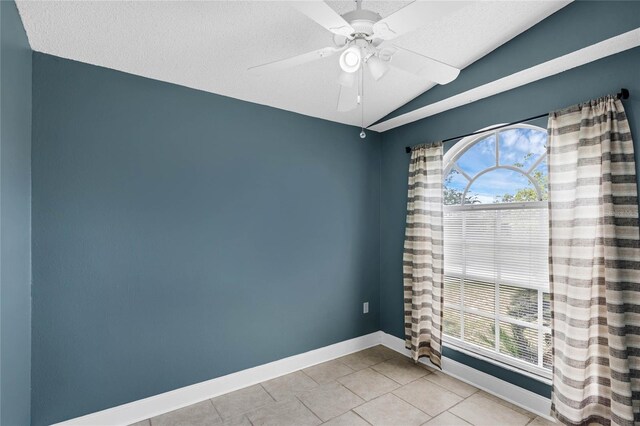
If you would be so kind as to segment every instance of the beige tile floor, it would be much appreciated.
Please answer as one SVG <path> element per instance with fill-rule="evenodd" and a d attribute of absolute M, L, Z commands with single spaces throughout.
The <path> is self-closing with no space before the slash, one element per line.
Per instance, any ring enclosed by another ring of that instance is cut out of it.
<path fill-rule="evenodd" d="M 133 426 L 201 426 L 205 425 L 220 426 L 245 425 L 303 426 L 310 425 L 352 426 L 369 425 L 410 426 L 470 425 L 483 426 L 547 426 L 553 424 L 529 412 L 442 373 L 414 363 L 407 358 L 383 346 L 376 346 L 344 357 L 311 367 L 137 423 Z"/>

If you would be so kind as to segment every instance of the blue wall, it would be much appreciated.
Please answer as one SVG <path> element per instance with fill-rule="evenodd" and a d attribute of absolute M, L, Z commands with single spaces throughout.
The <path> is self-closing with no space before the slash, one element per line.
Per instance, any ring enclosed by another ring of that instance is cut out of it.
<path fill-rule="evenodd" d="M 404 338 L 403 317 L 402 252 L 406 210 L 406 190 L 409 155 L 405 153 L 404 147 L 426 142 L 439 140 L 475 131 L 493 124 L 511 122 L 619 91 L 622 86 L 631 90 L 631 98 L 624 103 L 636 142 L 636 159 L 640 153 L 638 130 L 640 126 L 640 48 L 636 48 L 528 85 L 391 130 L 383 133 L 381 195 L 381 290 L 380 324 L 382 331 Z M 547 51 L 563 53 L 640 26 L 640 2 L 577 2 L 568 6 L 464 70 L 452 87 L 461 91 L 525 68 L 541 60 L 551 59 Z M 537 381 L 465 355 L 446 347 L 444 355 L 548 397 L 551 388 Z M 455 94 L 449 86 L 440 86 L 418 98 L 392 115 L 407 111 Z M 531 123 L 546 127 L 546 120 Z M 454 142 L 445 143 L 445 150 L 453 146 Z"/>
<path fill-rule="evenodd" d="M 14 1 L 0 1 L 0 226 L 0 424 L 4 426 L 28 425 L 30 421 L 31 291 L 30 197 L 31 99 L 31 73 L 32 65 L 31 50 Z"/>
<path fill-rule="evenodd" d="M 35 425 L 48 424 L 202 381 L 380 329 L 403 338 L 401 263 L 405 213 L 408 158 L 403 146 L 444 138 L 574 104 L 628 87 L 633 97 L 625 103 L 637 143 L 640 120 L 640 49 L 634 49 L 559 75 L 360 141 L 354 128 L 37 53 L 33 57 L 33 263 L 32 418 Z M 575 2 L 466 69 L 454 83 L 432 89 L 389 116 L 400 114 L 576 49 L 640 26 L 640 2 Z M 22 345 L 10 348 L 14 354 L 28 354 L 28 279 L 9 300 L 5 296 L 5 250 L 1 254 L 2 278 L 2 422 L 5 418 L 5 395 L 17 395 L 10 412 L 28 416 L 28 357 L 7 358 L 23 369 L 5 376 L 5 335 Z M 14 20 L 17 16 L 13 2 L 2 2 L 2 205 L 2 248 L 11 235 L 5 234 L 5 173 L 14 170 L 24 184 L 24 162 L 5 168 L 5 26 L 8 5 Z M 445 355 L 546 396 L 550 388 L 534 380 L 446 348 Z M 28 71 L 11 74 L 20 84 L 10 90 L 22 90 L 10 110 L 29 110 L 31 98 L 24 84 Z M 28 113 L 15 122 L 19 141 L 29 140 Z M 5 331 L 5 312 L 16 314 L 23 332 Z M 16 208 L 28 211 L 27 190 L 18 184 Z M 8 252 L 21 262 L 11 264 L 21 277 L 23 256 Z M 370 301 L 370 315 L 361 315 L 361 302 Z M 5 393 L 5 382 L 23 384 Z M 25 66 L 24 54 L 13 62 Z M 19 144 L 22 155 L 29 145 Z"/>
<path fill-rule="evenodd" d="M 373 133 L 363 142 L 355 128 L 34 52 L 33 97 L 33 321 L 32 418 L 35 425 L 48 424 L 188 385 L 379 330 L 379 214 L 380 136 Z M 362 315 L 362 301 L 370 301 L 370 314 Z"/>

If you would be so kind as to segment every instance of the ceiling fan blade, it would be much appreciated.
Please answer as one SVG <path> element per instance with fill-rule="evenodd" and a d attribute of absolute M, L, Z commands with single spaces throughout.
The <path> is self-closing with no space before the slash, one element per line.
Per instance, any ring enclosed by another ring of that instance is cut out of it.
<path fill-rule="evenodd" d="M 394 45 L 395 52 L 392 56 L 390 62 L 391 66 L 422 77 L 442 85 L 449 83 L 456 79 L 460 72 L 459 69 L 436 60 L 406 49 Z"/>
<path fill-rule="evenodd" d="M 432 1 L 416 0 L 398 11 L 375 23 L 373 27 L 375 38 L 379 38 L 385 40 L 390 40 L 417 29 L 421 27 L 426 27 L 434 23 L 453 12 L 467 6 L 470 2 L 454 1 Z"/>
<path fill-rule="evenodd" d="M 358 84 L 354 84 L 350 86 L 339 85 L 340 88 L 337 106 L 337 110 L 342 112 L 347 111 L 357 108 L 358 104 L 357 102 L 358 98 Z"/>
<path fill-rule="evenodd" d="M 355 32 L 349 23 L 345 21 L 342 17 L 323 1 L 305 1 L 292 3 L 293 7 L 331 32 L 338 35 L 348 36 Z"/>
<path fill-rule="evenodd" d="M 350 87 L 354 85 L 356 81 L 356 74 L 354 73 L 350 73 L 343 71 L 342 71 L 338 79 L 339 84 L 343 86 L 348 86 Z"/>
<path fill-rule="evenodd" d="M 328 47 L 316 50 L 289 58 L 275 61 L 260 65 L 254 66 L 247 69 L 251 72 L 258 73 L 276 71 L 280 71 L 297 66 L 323 58 L 331 56 L 344 49 L 344 47 L 340 48 L 332 47 Z"/>

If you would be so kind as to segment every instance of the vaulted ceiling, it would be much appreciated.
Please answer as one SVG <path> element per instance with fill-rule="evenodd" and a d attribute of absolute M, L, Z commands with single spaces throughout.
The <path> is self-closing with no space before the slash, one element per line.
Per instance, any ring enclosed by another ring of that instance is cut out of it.
<path fill-rule="evenodd" d="M 18 0 L 17 4 L 33 50 L 244 100 L 342 123 L 360 125 L 361 111 L 340 112 L 336 110 L 339 86 L 337 80 L 340 71 L 337 55 L 280 72 L 256 74 L 247 71 L 248 67 L 333 45 L 332 34 L 293 8 L 289 1 L 39 1 Z M 569 3 L 562 1 L 482 1 L 466 2 L 464 7 L 426 27 L 397 38 L 395 44 L 462 69 Z M 371 124 L 432 87 L 435 83 L 393 68 L 377 83 L 365 73 L 364 123 Z M 365 1 L 362 6 L 385 17 L 410 3 L 406 1 Z M 328 1 L 329 5 L 340 14 L 355 9 L 355 1 Z"/>

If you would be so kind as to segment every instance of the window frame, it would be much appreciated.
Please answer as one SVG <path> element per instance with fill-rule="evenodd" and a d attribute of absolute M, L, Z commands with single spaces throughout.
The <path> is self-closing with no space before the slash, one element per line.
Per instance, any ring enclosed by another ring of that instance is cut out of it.
<path fill-rule="evenodd" d="M 468 190 L 475 181 L 481 176 L 494 170 L 506 169 L 522 173 L 534 186 L 540 199 L 541 190 L 538 184 L 531 174 L 547 157 L 547 154 L 542 155 L 526 170 L 510 165 L 500 165 L 499 148 L 499 134 L 502 132 L 515 129 L 526 129 L 546 132 L 546 130 L 538 126 L 523 123 L 502 127 L 495 129 L 496 126 L 502 126 L 503 124 L 494 125 L 478 131 L 487 130 L 485 132 L 466 137 L 460 140 L 443 155 L 443 178 L 447 176 L 452 168 L 462 175 L 469 181 L 463 193 L 461 203 L 459 207 L 465 206 L 465 198 Z M 456 166 L 457 160 L 461 157 L 472 147 L 478 142 L 490 136 L 493 133 L 496 142 L 496 165 L 485 169 L 471 177 L 465 172 Z M 494 203 L 497 204 L 506 204 L 510 208 L 519 203 Z M 477 205 L 479 204 L 472 204 L 466 206 Z M 447 206 L 443 204 L 443 207 L 453 207 Z M 484 204 L 485 207 L 490 204 Z M 529 202 L 520 204 L 528 204 Z"/>
<path fill-rule="evenodd" d="M 547 207 L 549 202 L 541 199 L 542 191 L 532 174 L 547 157 L 546 153 L 542 155 L 526 170 L 512 165 L 500 165 L 500 142 L 499 133 L 513 129 L 528 129 L 546 132 L 542 127 L 526 124 L 517 124 L 496 129 L 497 124 L 483 129 L 488 131 L 461 139 L 443 155 L 443 179 L 453 168 L 468 180 L 459 205 L 445 205 L 443 199 L 443 212 L 468 210 L 525 209 Z M 461 280 L 465 278 L 464 272 L 448 274 L 444 271 L 445 276 L 461 279 L 460 296 L 460 304 L 454 304 L 444 301 L 443 308 L 453 309 L 460 314 L 461 328 L 461 338 L 442 333 L 443 343 L 447 346 L 460 351 L 466 354 L 536 379 L 549 384 L 552 376 L 552 370 L 503 354 L 499 350 L 487 348 L 462 340 L 464 325 L 464 314 L 468 313 L 488 318 L 499 324 L 501 322 L 518 325 L 536 330 L 538 338 L 537 345 L 539 365 L 542 363 L 542 357 L 544 338 L 545 333 L 551 333 L 551 328 L 544 325 L 544 316 L 543 309 L 544 294 L 549 292 L 549 288 L 544 291 L 536 286 L 519 285 L 518 287 L 537 290 L 537 306 L 538 312 L 536 324 L 530 323 L 502 315 L 499 308 L 498 296 L 500 289 L 500 284 L 495 282 L 496 304 L 493 315 L 473 308 L 464 308 L 464 285 Z M 494 170 L 509 169 L 523 174 L 533 185 L 538 195 L 538 201 L 524 202 L 512 202 L 465 204 L 465 198 L 470 187 L 479 177 Z M 480 171 L 472 177 L 458 167 L 456 163 L 465 153 L 477 143 L 493 134 L 495 138 L 496 150 L 496 164 Z M 499 348 L 499 339 L 494 344 Z"/>

